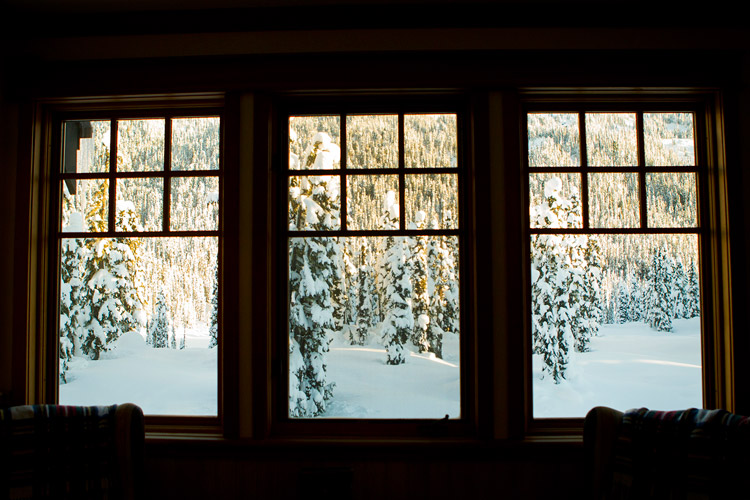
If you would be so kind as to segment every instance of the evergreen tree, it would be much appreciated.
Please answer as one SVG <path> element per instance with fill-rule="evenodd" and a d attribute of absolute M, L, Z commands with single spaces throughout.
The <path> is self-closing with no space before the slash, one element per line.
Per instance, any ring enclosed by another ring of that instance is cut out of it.
<path fill-rule="evenodd" d="M 183 329 L 183 334 L 181 339 L 180 341 L 179 348 L 180 350 L 184 350 L 186 346 L 186 338 L 184 330 Z"/>
<path fill-rule="evenodd" d="M 168 347 L 169 341 L 169 334 L 171 327 L 171 318 L 168 304 L 163 293 L 159 292 L 156 298 L 156 302 L 154 312 L 149 325 L 148 334 L 151 340 L 151 345 L 155 348 L 164 348 Z"/>
<path fill-rule="evenodd" d="M 674 266 L 672 276 L 671 297 L 673 304 L 673 318 L 678 319 L 687 318 L 686 301 L 688 284 L 682 261 L 678 259 Z"/>
<path fill-rule="evenodd" d="M 552 376 L 555 384 L 564 379 L 570 351 L 573 347 L 580 351 L 587 351 L 589 339 L 597 333 L 602 312 L 600 291 L 601 275 L 598 240 L 587 236 L 571 235 L 537 234 L 532 239 L 532 327 L 534 352 L 543 357 L 543 372 Z M 537 227 L 576 227 L 580 222 L 580 203 L 575 195 L 569 201 L 561 195 L 562 181 L 554 176 L 544 184 L 544 201 L 531 209 L 531 217 Z"/>
<path fill-rule="evenodd" d="M 410 337 L 414 326 L 414 321 L 411 302 L 412 288 L 407 269 L 407 261 L 409 257 L 408 243 L 404 237 L 386 236 L 385 252 L 381 256 L 379 267 L 381 278 L 382 309 L 385 317 L 381 326 L 382 340 L 386 348 L 387 356 L 386 363 L 390 365 L 399 365 L 405 363 L 408 355 L 404 350 L 404 346 Z M 386 196 L 381 224 L 385 228 L 393 228 L 398 226 L 399 207 L 395 200 L 395 193 L 389 192 Z"/>
<path fill-rule="evenodd" d="M 352 340 L 352 344 L 365 345 L 369 332 L 373 326 L 373 319 L 375 315 L 373 304 L 373 300 L 376 296 L 374 282 L 374 270 L 372 265 L 368 242 L 366 238 L 362 238 L 359 255 L 359 267 L 357 273 L 358 284 L 357 291 L 357 299 L 358 311 L 356 329 L 356 337 L 353 333 Z"/>
<path fill-rule="evenodd" d="M 687 276 L 688 284 L 686 296 L 686 303 L 685 307 L 686 317 L 689 318 L 700 316 L 700 292 L 698 280 L 698 275 L 694 261 L 691 261 L 691 265 Z"/>
<path fill-rule="evenodd" d="M 68 363 L 80 348 L 81 339 L 90 320 L 90 310 L 88 294 L 81 275 L 87 258 L 87 250 L 80 239 L 67 239 L 62 241 L 61 248 L 61 291 L 60 304 L 59 377 L 61 383 L 66 383 Z"/>
<path fill-rule="evenodd" d="M 617 323 L 622 324 L 626 323 L 630 321 L 630 296 L 625 283 L 621 281 L 618 286 L 617 291 Z"/>
<path fill-rule="evenodd" d="M 574 329 L 575 347 L 578 352 L 585 352 L 589 350 L 588 345 L 592 337 L 598 334 L 599 327 L 603 314 L 602 310 L 601 287 L 602 278 L 600 254 L 601 250 L 598 239 L 594 234 L 581 238 L 573 238 L 574 246 L 571 252 L 578 253 L 582 250 L 583 260 L 577 260 L 570 274 L 576 275 L 580 273 L 582 279 L 579 305 L 575 319 L 576 323 Z"/>
<path fill-rule="evenodd" d="M 413 294 L 412 301 L 414 320 L 414 329 L 411 336 L 412 342 L 422 352 L 435 351 L 431 341 L 429 327 L 430 319 L 429 312 L 430 292 L 435 289 L 430 278 L 427 255 L 428 237 L 420 234 L 411 240 L 411 258 L 409 262 L 409 272 L 411 276 L 413 287 Z M 418 211 L 410 229 L 423 229 L 425 222 L 425 212 Z"/>
<path fill-rule="evenodd" d="M 672 328 L 673 307 L 671 286 L 672 282 L 672 266 L 665 250 L 660 246 L 653 255 L 649 271 L 649 275 L 647 295 L 647 321 L 650 327 L 659 331 L 670 332 Z"/>
<path fill-rule="evenodd" d="M 290 374 L 289 410 L 292 417 L 312 417 L 322 414 L 333 395 L 334 383 L 327 381 L 325 355 L 329 350 L 330 332 L 335 326 L 332 292 L 342 278 L 335 260 L 340 251 L 338 239 L 325 237 L 304 238 L 291 238 L 289 246 L 289 288 Z M 305 176 L 294 179 L 290 186 L 290 228 L 302 230 L 330 230 L 339 227 L 340 186 L 338 176 Z M 302 161 L 306 168 L 317 169 L 328 169 L 337 161 L 340 151 L 326 133 L 318 132 L 313 137 L 311 144 L 306 148 Z"/>
<path fill-rule="evenodd" d="M 630 273 L 630 283 L 629 287 L 630 291 L 630 304 L 629 313 L 630 321 L 636 322 L 639 321 L 645 321 L 644 307 L 643 304 L 643 287 L 641 281 L 638 277 L 637 272 Z"/>
<path fill-rule="evenodd" d="M 143 308 L 136 286 L 137 258 L 137 240 L 130 238 L 98 238 L 85 240 L 89 257 L 86 262 L 84 272 L 86 284 L 90 291 L 91 318 L 81 341 L 81 351 L 93 359 L 99 359 L 101 353 L 108 350 L 110 346 L 119 336 L 140 326 L 144 317 Z M 94 195 L 87 218 L 89 232 L 100 231 L 106 228 L 106 211 L 108 195 L 108 182 L 104 181 Z M 124 209 L 119 211 L 116 221 L 118 227 L 125 231 L 135 230 L 133 223 L 135 215 L 131 206 L 123 204 Z"/>

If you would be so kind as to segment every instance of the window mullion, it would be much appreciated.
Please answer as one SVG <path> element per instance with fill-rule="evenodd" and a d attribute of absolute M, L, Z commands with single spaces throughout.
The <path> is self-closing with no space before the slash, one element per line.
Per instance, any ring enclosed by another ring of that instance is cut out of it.
<path fill-rule="evenodd" d="M 402 231 L 406 228 L 405 221 L 405 175 L 404 171 L 405 165 L 405 156 L 404 147 L 405 143 L 404 134 L 404 114 L 399 112 L 398 119 L 398 145 L 399 189 L 399 227 Z"/>
<path fill-rule="evenodd" d="M 340 149 L 341 153 L 340 160 L 340 211 L 340 227 L 342 231 L 346 231 L 347 227 L 347 177 L 344 172 L 346 168 L 347 156 L 347 127 L 346 123 L 347 115 L 341 115 L 340 120 Z"/>
<path fill-rule="evenodd" d="M 636 117 L 637 148 L 638 160 L 638 173 L 639 179 L 638 184 L 639 188 L 640 210 L 640 223 L 642 228 L 648 228 L 648 218 L 647 195 L 646 185 L 645 156 L 644 144 L 645 144 L 643 124 L 643 111 L 638 111 Z"/>
<path fill-rule="evenodd" d="M 590 227 L 589 214 L 588 164 L 586 142 L 585 113 L 579 113 L 579 122 L 581 157 L 581 202 L 582 228 L 587 231 Z"/>
<path fill-rule="evenodd" d="M 172 117 L 165 117 L 165 135 L 164 152 L 163 207 L 163 231 L 169 232 L 171 225 L 170 205 L 171 195 L 171 163 L 172 121 Z"/>
<path fill-rule="evenodd" d="M 112 120 L 110 127 L 110 140 L 109 177 L 108 175 L 109 182 L 108 191 L 109 195 L 108 206 L 108 231 L 111 232 L 115 231 L 116 211 L 116 184 L 117 180 L 116 175 L 117 166 L 118 134 L 118 120 Z"/>

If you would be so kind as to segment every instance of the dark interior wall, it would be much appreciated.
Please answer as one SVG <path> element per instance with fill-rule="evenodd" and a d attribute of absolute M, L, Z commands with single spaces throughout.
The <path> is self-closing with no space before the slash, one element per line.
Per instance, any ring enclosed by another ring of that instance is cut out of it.
<path fill-rule="evenodd" d="M 18 139 L 17 129 L 18 111 L 16 104 L 11 102 L 7 94 L 7 75 L 0 72 L 0 170 L 2 190 L 0 197 L 0 234 L 13 235 L 15 231 L 15 210 L 16 174 Z M 14 313 L 12 299 L 13 295 L 14 241 L 12 235 L 0 245 L 0 333 L 0 368 L 0 393 L 8 395 L 11 389 L 12 349 L 12 330 Z M 0 62 L 5 62 L 1 56 Z"/>
<path fill-rule="evenodd" d="M 563 448 L 538 444 L 530 447 L 514 446 L 474 448 L 429 446 L 425 447 L 359 448 L 355 446 L 326 447 L 312 446 L 253 446 L 216 449 L 181 449 L 178 454 L 173 447 L 151 446 L 147 468 L 152 479 L 148 489 L 153 498 L 212 499 L 236 498 L 358 500 L 401 499 L 499 499 L 585 499 L 583 460 L 580 448 Z"/>

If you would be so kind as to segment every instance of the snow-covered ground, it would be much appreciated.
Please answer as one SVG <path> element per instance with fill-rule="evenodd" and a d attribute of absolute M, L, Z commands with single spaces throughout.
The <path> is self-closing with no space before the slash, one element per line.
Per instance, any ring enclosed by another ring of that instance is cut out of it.
<path fill-rule="evenodd" d="M 74 357 L 69 364 L 68 383 L 59 386 L 59 403 L 66 405 L 100 405 L 130 402 L 137 404 L 148 414 L 163 415 L 217 415 L 217 350 L 207 348 L 209 338 L 206 328 L 185 331 L 186 346 L 184 350 L 166 348 L 156 349 L 147 346 L 143 336 L 135 332 L 126 333 L 117 341 L 116 348 L 109 352 L 103 353 L 100 360 L 92 361 L 82 357 Z M 178 330 L 178 346 L 182 332 Z"/>
<path fill-rule="evenodd" d="M 677 409 L 701 406 L 701 371 L 699 318 L 688 320 L 674 320 L 674 333 L 657 332 L 640 323 L 602 326 L 599 337 L 592 339 L 590 353 L 572 353 L 567 380 L 556 386 L 548 377 L 541 380 L 541 363 L 536 355 L 533 360 L 534 417 L 583 417 L 592 406 L 607 405 L 621 410 L 643 406 L 655 409 Z M 137 333 L 126 334 L 119 340 L 117 349 L 104 355 L 97 361 L 74 358 L 69 373 L 69 383 L 60 386 L 60 403 L 72 405 L 106 404 L 132 402 L 140 405 L 147 414 L 215 415 L 217 411 L 217 350 L 207 348 L 208 336 L 204 330 L 186 331 L 186 350 L 151 349 Z M 442 418 L 447 414 L 452 418 L 460 417 L 459 344 L 457 335 L 445 339 L 443 360 L 412 352 L 405 365 L 387 366 L 384 348 L 374 343 L 366 346 L 350 346 L 340 338 L 334 339 L 327 360 L 329 381 L 335 381 L 334 398 L 324 416 L 335 418 Z"/>
<path fill-rule="evenodd" d="M 556 386 L 549 376 L 541 380 L 541 356 L 533 356 L 533 394 L 534 416 L 538 418 L 555 417 L 583 417 L 593 406 L 606 405 L 622 411 L 632 408 L 645 407 L 655 410 L 669 410 L 702 407 L 700 328 L 700 318 L 673 321 L 674 332 L 656 332 L 643 323 L 629 323 L 618 325 L 602 325 L 598 336 L 592 339 L 589 353 L 572 353 L 566 380 Z"/>
<path fill-rule="evenodd" d="M 459 336 L 448 334 L 444 340 L 444 360 L 427 354 L 411 352 L 405 364 L 396 366 L 387 365 L 385 348 L 374 343 L 366 346 L 351 346 L 341 339 L 334 339 L 327 359 L 328 380 L 335 381 L 334 399 L 323 417 L 359 418 L 443 418 L 447 414 L 451 418 L 460 418 Z"/>

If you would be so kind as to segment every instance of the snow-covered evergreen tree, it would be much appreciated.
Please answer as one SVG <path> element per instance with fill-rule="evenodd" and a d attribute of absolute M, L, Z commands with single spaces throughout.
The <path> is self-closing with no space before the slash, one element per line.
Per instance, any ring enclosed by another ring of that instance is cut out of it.
<path fill-rule="evenodd" d="M 68 363 L 80 348 L 81 339 L 85 334 L 86 326 L 90 320 L 90 308 L 88 290 L 84 285 L 82 274 L 88 256 L 87 249 L 82 240 L 76 239 L 64 239 L 61 245 L 61 272 L 60 304 L 59 377 L 61 383 L 66 383 Z M 80 220 L 80 214 L 75 214 L 75 218 Z"/>
<path fill-rule="evenodd" d="M 157 348 L 164 348 L 168 347 L 169 341 L 169 335 L 171 328 L 171 317 L 168 303 L 163 293 L 159 292 L 156 298 L 156 302 L 153 315 L 149 324 L 148 335 L 151 340 L 152 347 Z"/>
<path fill-rule="evenodd" d="M 617 287 L 617 323 L 622 324 L 630 321 L 630 295 L 626 285 L 622 280 Z"/>
<path fill-rule="evenodd" d="M 635 271 L 630 274 L 630 282 L 629 286 L 630 292 L 630 304 L 629 313 L 630 321 L 636 322 L 637 321 L 645 321 L 645 310 L 643 300 L 643 288 L 642 283 Z"/>
<path fill-rule="evenodd" d="M 382 341 L 386 348 L 387 356 L 386 363 L 390 365 L 399 365 L 405 363 L 408 355 L 404 348 L 412 333 L 414 326 L 414 320 L 412 310 L 412 287 L 407 268 L 407 261 L 409 257 L 409 249 L 407 240 L 403 237 L 387 236 L 385 246 L 385 252 L 381 254 L 378 267 L 381 279 L 382 311 L 384 318 L 381 327 Z M 381 227 L 388 229 L 398 227 L 399 206 L 395 201 L 395 193 L 391 191 L 387 193 L 383 208 L 383 215 L 381 221 Z"/>
<path fill-rule="evenodd" d="M 430 338 L 429 322 L 430 323 L 429 309 L 431 294 L 435 289 L 429 272 L 427 255 L 428 237 L 424 235 L 420 235 L 411 239 L 411 257 L 408 270 L 411 276 L 413 287 L 412 305 L 414 318 L 414 328 L 411 338 L 413 344 L 418 347 L 420 352 L 435 351 Z M 426 217 L 424 211 L 418 211 L 415 218 L 415 223 L 411 224 L 410 229 L 423 229 Z"/>
<path fill-rule="evenodd" d="M 686 306 L 686 300 L 688 284 L 686 275 L 681 260 L 678 260 L 674 265 L 672 276 L 672 291 L 671 296 L 673 303 L 673 318 L 678 319 L 682 319 L 687 317 Z"/>
<path fill-rule="evenodd" d="M 93 238 L 86 240 L 88 255 L 84 271 L 87 286 L 90 291 L 90 320 L 80 344 L 81 352 L 94 359 L 99 359 L 101 353 L 110 349 L 110 345 L 124 333 L 138 328 L 143 322 L 144 317 L 143 306 L 139 296 L 136 283 L 137 263 L 137 241 L 132 238 Z M 106 228 L 106 201 L 108 197 L 108 183 L 104 180 L 95 194 L 87 218 L 89 232 L 100 231 Z M 134 224 L 135 218 L 132 206 L 124 202 L 116 218 L 117 227 L 125 231 L 135 230 Z"/>
<path fill-rule="evenodd" d="M 376 298 L 374 272 L 371 260 L 371 254 L 367 239 L 363 238 L 360 240 L 359 264 L 357 275 L 358 284 L 357 289 L 357 299 L 358 311 L 356 327 L 356 336 L 353 332 L 351 340 L 352 344 L 362 345 L 366 343 L 370 329 L 374 326 L 373 322 L 375 314 L 373 303 Z"/>
<path fill-rule="evenodd" d="M 687 318 L 692 318 L 700 315 L 700 295 L 698 279 L 698 271 L 697 273 L 695 262 L 691 260 L 691 265 L 687 276 L 688 284 L 686 296 L 685 312 Z"/>
<path fill-rule="evenodd" d="M 575 324 L 574 328 L 575 348 L 578 352 L 585 352 L 589 350 L 588 344 L 593 336 L 597 335 L 602 316 L 601 284 L 602 280 L 600 255 L 601 251 L 598 238 L 593 235 L 588 235 L 582 239 L 572 238 L 574 245 L 571 249 L 571 253 L 582 253 L 582 259 L 577 259 L 571 270 L 571 275 L 581 275 L 581 285 L 580 298 L 576 314 L 573 318 Z"/>
<path fill-rule="evenodd" d="M 183 329 L 183 334 L 181 339 L 180 341 L 179 348 L 180 350 L 184 350 L 186 346 L 186 338 L 184 330 Z"/>
<path fill-rule="evenodd" d="M 543 372 L 549 374 L 557 384 L 564 379 L 570 348 L 585 352 L 590 338 L 597 333 L 602 312 L 601 296 L 599 291 L 601 276 L 598 241 L 594 238 L 578 235 L 537 234 L 532 237 L 531 247 L 532 310 L 533 351 L 543 357 Z M 576 227 L 580 222 L 580 203 L 575 195 L 568 200 L 561 195 L 562 181 L 554 176 L 544 184 L 544 201 L 531 209 L 532 220 L 537 227 L 560 228 Z"/>
<path fill-rule="evenodd" d="M 321 237 L 291 238 L 289 245 L 289 288 L 290 374 L 289 411 L 291 417 L 314 417 L 325 412 L 328 401 L 332 398 L 334 383 L 327 381 L 325 356 L 329 349 L 331 329 L 335 326 L 332 290 L 341 280 L 340 269 L 334 259 L 339 253 L 337 238 Z M 324 231 L 339 227 L 340 188 L 338 177 L 310 175 L 293 179 L 290 188 L 290 207 L 289 216 L 291 229 Z M 329 169 L 339 157 L 340 151 L 325 132 L 317 132 L 306 149 L 301 162 L 307 169 Z"/>
<path fill-rule="evenodd" d="M 659 247 L 653 255 L 649 272 L 647 295 L 647 322 L 651 328 L 659 331 L 668 332 L 672 331 L 672 327 L 673 307 L 671 286 L 672 282 L 672 264 L 663 247 Z"/>

